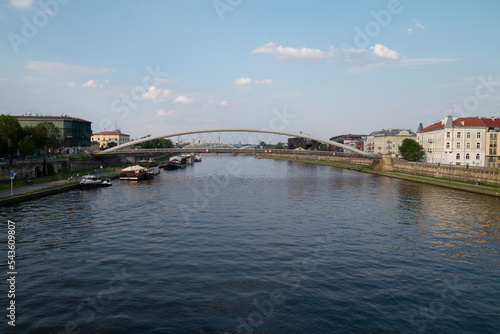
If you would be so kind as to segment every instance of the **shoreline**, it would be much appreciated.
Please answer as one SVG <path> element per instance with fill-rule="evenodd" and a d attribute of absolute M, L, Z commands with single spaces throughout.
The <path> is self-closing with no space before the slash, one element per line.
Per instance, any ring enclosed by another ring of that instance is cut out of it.
<path fill-rule="evenodd" d="M 6 197 L 0 199 L 0 206 L 6 206 L 40 198 L 81 188 L 80 181 L 73 181 L 68 184 L 58 185 L 54 185 L 50 186 L 51 181 L 47 183 L 47 187 L 41 189 L 35 190 L 29 190 L 25 192 Z M 115 179 L 119 178 L 119 174 L 113 173 L 111 174 L 100 176 L 104 178 Z"/>
<path fill-rule="evenodd" d="M 500 197 L 500 187 L 476 185 L 453 179 L 438 179 L 427 176 L 412 174 L 407 174 L 399 172 L 392 172 L 376 171 L 371 168 L 371 166 L 327 161 L 299 158 L 296 159 L 284 157 L 277 157 L 266 155 L 257 155 L 257 156 L 270 159 L 291 161 L 292 162 L 300 162 L 320 165 L 324 165 L 346 169 L 383 176 L 401 179 L 432 185 L 444 187 L 452 189 L 476 193 L 492 196 Z"/>

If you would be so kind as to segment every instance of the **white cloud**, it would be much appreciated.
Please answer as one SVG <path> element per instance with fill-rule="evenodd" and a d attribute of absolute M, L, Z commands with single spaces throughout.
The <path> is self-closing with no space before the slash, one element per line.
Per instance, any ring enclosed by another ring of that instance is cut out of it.
<path fill-rule="evenodd" d="M 249 78 L 246 78 L 243 77 L 236 79 L 232 82 L 236 85 L 241 86 L 252 84 L 272 84 L 272 79 L 257 80 L 253 80 Z"/>
<path fill-rule="evenodd" d="M 228 102 L 224 100 L 225 101 L 223 101 L 219 104 L 222 106 L 227 106 L 228 104 Z"/>
<path fill-rule="evenodd" d="M 0 85 L 5 84 L 8 80 L 9 79 L 0 79 Z"/>
<path fill-rule="evenodd" d="M 97 84 L 95 80 L 90 80 L 81 85 L 82 88 L 96 88 L 97 86 Z"/>
<path fill-rule="evenodd" d="M 22 9 L 32 9 L 35 2 L 34 0 L 8 0 L 11 5 L 17 8 Z"/>
<path fill-rule="evenodd" d="M 372 47 L 369 48 L 374 51 L 373 52 L 374 56 L 375 55 L 383 58 L 396 60 L 400 58 L 400 56 L 397 51 L 391 50 L 385 46 L 380 44 L 376 44 Z"/>
<path fill-rule="evenodd" d="M 290 58 L 313 59 L 332 59 L 337 60 L 342 57 L 342 53 L 340 49 L 330 46 L 329 51 L 325 51 L 318 49 L 313 49 L 304 47 L 298 48 L 278 46 L 277 47 L 275 43 L 271 42 L 253 49 L 251 53 L 254 54 L 260 53 L 265 54 L 270 54 L 274 55 L 279 58 Z"/>
<path fill-rule="evenodd" d="M 408 28 L 407 31 L 408 35 L 411 35 L 413 33 L 413 29 L 412 28 Z"/>
<path fill-rule="evenodd" d="M 156 114 L 156 117 L 169 116 L 169 117 L 178 118 L 179 115 L 173 110 L 166 111 L 163 109 L 159 109 Z"/>
<path fill-rule="evenodd" d="M 180 95 L 182 96 L 178 96 L 174 101 L 176 103 L 186 104 L 190 104 L 194 103 L 194 100 L 191 98 L 184 96 Z"/>
<path fill-rule="evenodd" d="M 421 29 L 426 29 L 426 27 L 421 24 L 415 19 L 414 18 L 414 22 L 415 26 Z"/>
<path fill-rule="evenodd" d="M 103 74 L 115 71 L 114 69 L 108 68 L 101 68 L 78 65 L 71 65 L 62 63 L 52 62 L 30 61 L 26 66 L 27 68 L 40 73 L 50 75 L 64 76 L 67 75 L 96 75 Z"/>

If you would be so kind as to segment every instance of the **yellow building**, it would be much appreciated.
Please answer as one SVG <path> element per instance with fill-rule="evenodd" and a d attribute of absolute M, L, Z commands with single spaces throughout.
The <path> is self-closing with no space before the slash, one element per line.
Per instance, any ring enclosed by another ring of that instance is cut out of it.
<path fill-rule="evenodd" d="M 99 147 L 100 149 L 104 149 L 108 148 L 108 143 L 115 143 L 116 145 L 120 145 L 125 143 L 130 142 L 130 135 L 124 134 L 120 132 L 114 131 L 103 131 L 105 132 L 101 132 L 93 134 L 90 141 L 99 143 Z"/>

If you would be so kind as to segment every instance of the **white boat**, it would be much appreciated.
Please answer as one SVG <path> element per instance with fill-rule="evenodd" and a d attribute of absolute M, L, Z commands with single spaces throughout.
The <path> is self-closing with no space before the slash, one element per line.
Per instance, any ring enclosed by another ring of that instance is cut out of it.
<path fill-rule="evenodd" d="M 85 188 L 98 187 L 102 186 L 102 178 L 94 175 L 85 175 L 87 176 L 83 176 L 81 181 L 80 184 L 81 186 Z"/>
<path fill-rule="evenodd" d="M 120 174 L 120 180 L 128 180 L 137 181 L 143 179 L 147 176 L 147 168 L 141 166 L 135 165 L 122 169 L 122 170 Z"/>

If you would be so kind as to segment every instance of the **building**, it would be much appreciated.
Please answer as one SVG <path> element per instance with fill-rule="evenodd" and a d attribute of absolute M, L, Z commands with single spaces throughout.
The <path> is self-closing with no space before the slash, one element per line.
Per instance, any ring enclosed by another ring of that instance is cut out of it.
<path fill-rule="evenodd" d="M 485 161 L 485 167 L 494 168 L 500 168 L 500 150 L 498 144 L 500 141 L 500 118 L 483 118 L 482 120 L 485 124 L 486 130 Z"/>
<path fill-rule="evenodd" d="M 91 136 L 92 132 L 91 127 L 91 122 L 80 118 L 65 116 L 61 116 L 24 115 L 20 116 L 14 116 L 20 123 L 21 127 L 33 127 L 43 122 L 48 122 L 54 124 L 55 127 L 59 129 L 63 142 L 63 147 L 82 148 L 89 148 L 91 145 Z"/>
<path fill-rule="evenodd" d="M 349 135 L 344 135 L 334 136 L 328 140 L 332 141 L 349 146 L 362 151 L 364 150 L 364 143 L 366 139 L 366 135 L 357 135 L 347 134 Z M 344 149 L 340 147 L 332 145 L 329 145 L 329 150 L 336 152 L 344 152 Z"/>
<path fill-rule="evenodd" d="M 425 158 L 427 162 L 457 165 L 486 166 L 489 160 L 490 166 L 498 163 L 498 153 L 496 140 L 500 127 L 500 123 L 498 119 L 494 118 L 447 116 L 441 120 L 424 128 L 420 124 L 417 137 L 419 142 L 423 147 L 426 154 Z"/>
<path fill-rule="evenodd" d="M 399 149 L 404 139 L 412 139 L 416 140 L 416 134 L 408 129 L 388 129 L 374 132 L 370 134 L 367 138 L 367 149 L 371 150 L 371 152 L 367 150 L 368 153 L 377 154 L 399 154 Z"/>
<path fill-rule="evenodd" d="M 294 137 L 288 139 L 288 149 L 295 149 L 300 147 L 305 149 L 308 150 L 317 150 L 318 146 L 318 142 L 314 140 L 300 137 Z"/>
<path fill-rule="evenodd" d="M 91 138 L 92 142 L 97 142 L 99 143 L 99 147 L 100 149 L 104 149 L 108 148 L 108 143 L 116 143 L 116 145 L 126 144 L 124 143 L 130 142 L 130 135 L 124 134 L 118 131 L 103 131 L 105 132 L 101 132 L 93 134 Z"/>

